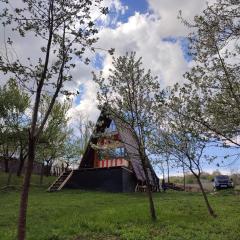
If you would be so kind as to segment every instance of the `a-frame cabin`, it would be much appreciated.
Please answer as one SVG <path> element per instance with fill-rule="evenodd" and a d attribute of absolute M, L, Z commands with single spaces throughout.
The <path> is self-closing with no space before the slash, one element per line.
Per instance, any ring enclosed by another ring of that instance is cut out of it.
<path fill-rule="evenodd" d="M 95 190 L 115 192 L 133 192 L 145 189 L 146 179 L 139 156 L 138 155 L 136 142 L 130 129 L 126 128 L 123 124 L 116 120 L 109 117 L 102 111 L 96 125 L 94 132 L 91 137 L 78 169 L 76 170 L 66 172 L 61 176 L 49 187 L 49 191 L 54 191 L 59 190 L 62 188 L 70 188 L 90 190 Z M 158 191 L 159 187 L 159 180 L 151 165 L 148 169 L 148 175 L 150 180 L 152 191 Z"/>

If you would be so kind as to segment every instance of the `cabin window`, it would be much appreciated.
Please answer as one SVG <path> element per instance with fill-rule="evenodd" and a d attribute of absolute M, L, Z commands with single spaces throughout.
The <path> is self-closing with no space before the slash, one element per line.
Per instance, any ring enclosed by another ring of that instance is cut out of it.
<path fill-rule="evenodd" d="M 108 128 L 106 128 L 105 132 L 107 133 L 116 132 L 117 130 L 116 125 L 114 121 L 111 121 L 111 122 Z"/>
<path fill-rule="evenodd" d="M 121 147 L 119 147 L 117 148 L 112 149 L 108 152 L 110 153 L 109 156 L 111 159 L 120 158 L 126 157 L 125 156 L 125 148 Z"/>
<path fill-rule="evenodd" d="M 124 157 L 125 155 L 125 149 L 126 148 L 120 147 L 115 149 L 115 153 L 116 157 Z"/>
<path fill-rule="evenodd" d="M 126 156 L 126 152 L 124 147 L 120 147 L 116 148 L 107 150 L 99 150 L 98 153 L 99 160 L 112 159 L 120 158 L 124 158 Z"/>

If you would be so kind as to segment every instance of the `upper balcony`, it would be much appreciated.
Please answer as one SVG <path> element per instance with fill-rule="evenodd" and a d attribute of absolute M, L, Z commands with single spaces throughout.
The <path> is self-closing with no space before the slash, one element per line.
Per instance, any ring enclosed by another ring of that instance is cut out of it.
<path fill-rule="evenodd" d="M 125 148 L 122 146 L 117 146 L 119 147 L 112 148 L 108 148 L 99 150 L 95 152 L 95 167 L 99 168 L 106 167 L 111 167 L 122 166 L 129 167 L 129 163 L 127 154 L 126 153 Z"/>

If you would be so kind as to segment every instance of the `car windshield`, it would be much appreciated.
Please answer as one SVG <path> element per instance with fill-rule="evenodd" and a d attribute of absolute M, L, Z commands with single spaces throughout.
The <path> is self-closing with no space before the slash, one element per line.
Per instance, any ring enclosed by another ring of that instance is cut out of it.
<path fill-rule="evenodd" d="M 229 180 L 229 177 L 227 176 L 222 175 L 220 176 L 216 176 L 216 179 L 219 180 Z"/>

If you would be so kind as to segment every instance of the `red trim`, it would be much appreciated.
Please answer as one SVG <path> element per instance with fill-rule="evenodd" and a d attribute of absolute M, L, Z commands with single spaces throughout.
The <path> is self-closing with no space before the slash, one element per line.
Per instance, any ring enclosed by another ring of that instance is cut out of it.
<path fill-rule="evenodd" d="M 125 159 L 121 158 L 118 158 L 114 159 L 106 159 L 98 160 L 96 163 L 97 167 L 103 168 L 106 167 L 106 168 L 119 166 L 123 166 L 124 164 L 124 167 L 127 163 L 127 161 Z"/>

